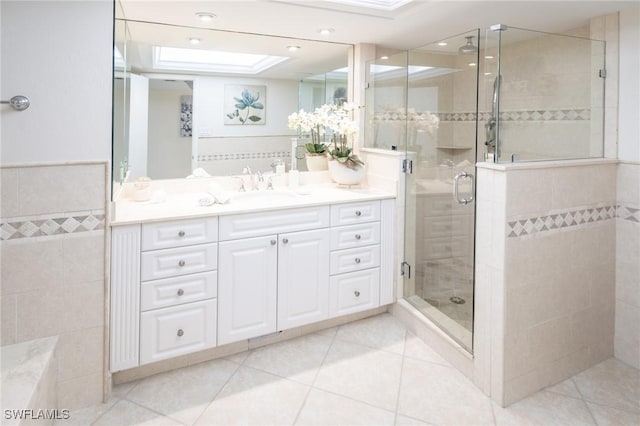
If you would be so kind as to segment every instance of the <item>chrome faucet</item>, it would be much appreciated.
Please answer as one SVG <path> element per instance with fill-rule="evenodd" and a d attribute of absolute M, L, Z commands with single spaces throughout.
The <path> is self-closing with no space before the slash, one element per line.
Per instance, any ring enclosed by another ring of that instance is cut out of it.
<path fill-rule="evenodd" d="M 259 190 L 259 184 L 260 182 L 264 182 L 264 178 L 262 173 L 260 171 L 256 171 L 255 175 L 253 177 L 253 190 Z"/>

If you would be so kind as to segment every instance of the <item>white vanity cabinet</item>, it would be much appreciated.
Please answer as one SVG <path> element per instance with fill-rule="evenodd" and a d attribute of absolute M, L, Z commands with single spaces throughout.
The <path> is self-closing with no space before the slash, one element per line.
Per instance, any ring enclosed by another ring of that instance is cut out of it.
<path fill-rule="evenodd" d="M 117 371 L 209 348 L 216 346 L 218 237 L 218 222 L 216 217 L 114 227 L 112 232 L 111 291 L 111 346 L 110 371 Z"/>
<path fill-rule="evenodd" d="M 220 249 L 219 312 L 218 343 L 224 344 L 259 336 L 307 324 L 328 318 L 330 221 L 328 206 L 227 216 L 220 218 L 220 239 Z M 235 239 L 238 235 L 256 237 Z"/>

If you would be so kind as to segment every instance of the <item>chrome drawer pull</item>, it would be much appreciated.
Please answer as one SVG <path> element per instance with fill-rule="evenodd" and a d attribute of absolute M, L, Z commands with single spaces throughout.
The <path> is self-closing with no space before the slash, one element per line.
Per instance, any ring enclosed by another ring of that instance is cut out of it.
<path fill-rule="evenodd" d="M 356 234 L 355 237 L 356 240 L 360 240 L 361 239 L 361 235 L 360 234 Z"/>
<path fill-rule="evenodd" d="M 180 260 L 178 263 L 178 264 L 180 267 L 184 267 L 186 263 L 184 260 Z"/>
<path fill-rule="evenodd" d="M 184 335 L 184 331 L 181 329 L 180 328 L 177 332 L 177 336 L 180 337 L 182 337 Z"/>
<path fill-rule="evenodd" d="M 184 237 L 185 236 L 185 232 L 181 230 L 181 231 L 178 232 L 178 236 L 180 237 Z"/>
<path fill-rule="evenodd" d="M 355 263 L 359 264 L 361 261 L 361 259 L 359 258 L 355 258 Z"/>
<path fill-rule="evenodd" d="M 286 244 L 290 241 L 286 238 L 283 238 L 282 242 L 284 243 L 282 244 Z"/>
<path fill-rule="evenodd" d="M 360 293 L 357 289 L 354 293 L 355 296 L 358 297 L 360 296 Z"/>
<path fill-rule="evenodd" d="M 358 211 L 355 212 L 355 215 L 359 217 L 360 216 L 362 215 L 362 212 L 358 210 Z"/>
<path fill-rule="evenodd" d="M 270 243 L 272 245 L 276 245 L 277 241 L 275 240 L 271 240 Z"/>
<path fill-rule="evenodd" d="M 184 291 L 183 289 L 179 289 L 177 292 L 177 295 L 180 296 L 184 295 Z"/>

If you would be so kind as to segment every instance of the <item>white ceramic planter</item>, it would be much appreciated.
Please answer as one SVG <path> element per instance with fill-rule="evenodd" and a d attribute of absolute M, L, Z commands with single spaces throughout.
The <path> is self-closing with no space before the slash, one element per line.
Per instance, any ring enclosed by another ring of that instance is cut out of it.
<path fill-rule="evenodd" d="M 307 169 L 310 171 L 323 171 L 328 169 L 327 160 L 327 156 L 324 154 L 315 155 L 307 153 L 306 158 Z"/>
<path fill-rule="evenodd" d="M 342 185 L 356 185 L 360 183 L 364 180 L 366 173 L 365 166 L 359 166 L 355 168 L 350 168 L 342 164 L 335 160 L 330 160 L 328 163 L 328 169 L 331 179 L 335 182 Z"/>

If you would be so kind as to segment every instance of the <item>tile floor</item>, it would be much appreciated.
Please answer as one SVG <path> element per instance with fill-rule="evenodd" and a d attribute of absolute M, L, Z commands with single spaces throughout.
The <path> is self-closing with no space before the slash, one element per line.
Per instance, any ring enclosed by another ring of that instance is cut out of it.
<path fill-rule="evenodd" d="M 505 409 L 499 407 L 477 389 L 460 373 L 388 313 L 295 339 L 133 382 L 116 386 L 108 403 L 71 412 L 71 419 L 57 424 L 104 425 L 288 425 L 293 424 L 332 425 L 640 425 L 640 372 L 614 359 L 610 359 L 555 386 L 544 390 Z"/>

